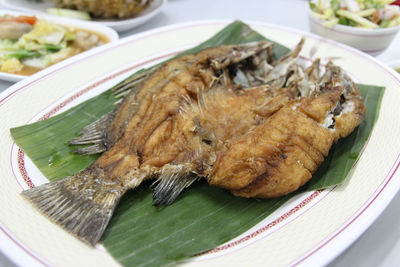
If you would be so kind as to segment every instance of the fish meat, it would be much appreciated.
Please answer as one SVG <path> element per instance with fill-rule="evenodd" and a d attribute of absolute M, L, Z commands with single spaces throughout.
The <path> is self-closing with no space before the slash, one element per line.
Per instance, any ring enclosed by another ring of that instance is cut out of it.
<path fill-rule="evenodd" d="M 268 198 L 281 196 L 292 192 L 308 181 L 327 155 L 331 147 L 337 140 L 350 134 L 361 121 L 365 113 L 365 108 L 362 97 L 349 77 L 338 67 L 328 62 L 325 75 L 320 84 L 310 96 L 290 101 L 262 123 L 234 140 L 220 157 L 208 179 L 209 184 L 230 189 L 235 195 L 245 197 Z"/>
<path fill-rule="evenodd" d="M 324 74 L 320 76 L 320 60 L 316 60 L 306 69 L 297 59 L 304 43 L 304 38 L 292 51 L 278 60 L 274 59 L 272 42 L 255 42 L 243 44 L 218 46 L 171 60 L 118 85 L 114 91 L 124 99 L 115 109 L 83 129 L 78 137 L 69 142 L 75 145 L 87 145 L 75 151 L 81 154 L 103 154 L 87 168 L 74 175 L 24 191 L 23 195 L 52 220 L 88 244 L 95 245 L 101 237 L 121 196 L 130 189 L 137 187 L 145 180 L 154 179 L 154 205 L 168 205 L 174 202 L 182 191 L 198 179 L 205 179 L 210 185 L 225 188 L 242 197 L 270 198 L 284 195 L 296 190 L 308 181 L 327 155 L 331 147 L 337 140 L 350 134 L 362 121 L 365 111 L 362 97 L 350 77 L 339 67 L 330 62 L 326 65 Z"/>

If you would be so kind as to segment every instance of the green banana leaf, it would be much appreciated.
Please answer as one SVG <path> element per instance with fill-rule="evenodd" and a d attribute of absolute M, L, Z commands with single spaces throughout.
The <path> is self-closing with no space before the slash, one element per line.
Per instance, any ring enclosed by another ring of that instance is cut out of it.
<path fill-rule="evenodd" d="M 102 243 L 114 258 L 124 266 L 153 266 L 168 265 L 183 261 L 194 255 L 206 251 L 232 239 L 258 223 L 282 205 L 296 193 L 281 198 L 265 200 L 246 199 L 235 197 L 226 190 L 209 186 L 204 182 L 198 182 L 185 191 L 173 205 L 166 207 L 152 207 L 152 195 L 149 182 L 125 194 L 102 238 Z M 75 136 L 79 130 L 97 118 L 113 109 L 116 99 L 114 94 L 109 90 L 61 114 L 43 121 L 11 129 L 11 134 L 15 142 L 26 153 L 49 180 L 56 180 L 72 174 L 86 167 L 98 157 L 96 156 L 82 156 L 71 153 L 74 147 L 68 146 L 68 141 Z M 365 99 L 367 113 L 364 121 L 351 135 L 334 146 L 326 160 L 310 182 L 299 191 L 323 189 L 342 183 L 351 172 L 352 167 L 370 134 L 379 112 L 380 104 L 384 91 L 383 87 L 364 85 L 358 85 Z M 267 39 L 252 30 L 245 24 L 237 21 L 229 25 L 210 39 L 185 53 L 191 53 L 207 47 L 225 44 L 233 44 Z M 287 53 L 288 49 L 276 43 L 274 52 L 276 59 Z"/>

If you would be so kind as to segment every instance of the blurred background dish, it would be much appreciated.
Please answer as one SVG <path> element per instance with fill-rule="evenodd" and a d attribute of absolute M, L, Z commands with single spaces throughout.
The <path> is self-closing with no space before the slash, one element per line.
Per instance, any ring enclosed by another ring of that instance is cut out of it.
<path fill-rule="evenodd" d="M 23 13 L 4 10 L 0 10 L 0 79 L 11 81 L 19 81 L 61 61 L 65 60 L 75 55 L 110 42 L 117 41 L 119 37 L 115 30 L 105 26 L 89 22 L 45 15 L 34 16 L 30 13 Z"/>
<path fill-rule="evenodd" d="M 167 3 L 167 0 L 152 0 L 145 9 L 144 9 L 137 14 L 131 17 L 117 18 L 92 18 L 92 22 L 98 23 L 112 28 L 118 31 L 125 31 L 136 27 L 145 23 L 157 15 L 164 7 Z M 0 5 L 12 9 L 27 12 L 43 13 L 47 13 L 49 9 L 57 7 L 54 3 L 44 1 L 24 0 L 0 0 Z M 99 14 L 106 14 L 102 9 L 98 9 Z M 123 14 L 121 12 L 121 17 Z"/>
<path fill-rule="evenodd" d="M 398 72 L 400 76 L 400 59 L 397 60 L 394 60 L 389 62 L 388 65 L 391 67 L 397 71 L 395 72 Z"/>
<path fill-rule="evenodd" d="M 114 1 L 104 0 L 97 1 L 89 0 L 28 0 L 35 2 L 47 2 L 55 4 L 55 9 L 58 9 L 60 15 L 63 15 L 63 12 L 66 11 L 68 17 L 68 12 L 75 12 L 88 15 L 88 17 L 103 19 L 124 19 L 131 18 L 136 15 L 147 9 L 150 4 L 154 0 L 112 0 Z"/>
<path fill-rule="evenodd" d="M 338 41 L 354 47 L 372 55 L 379 55 L 390 45 L 400 28 L 400 7 L 392 0 L 361 0 L 357 1 L 353 0 L 334 1 L 322 0 L 313 0 L 308 3 L 310 8 L 309 15 L 309 20 L 310 30 L 315 33 L 324 37 Z"/>
<path fill-rule="evenodd" d="M 311 32 L 315 33 L 319 35 L 351 46 L 369 54 L 375 56 L 380 54 L 386 50 L 400 29 L 400 26 L 390 27 L 392 28 L 373 29 L 375 30 L 359 28 L 337 24 L 333 26 L 324 26 L 322 21 L 314 16 L 310 12 L 309 17 L 309 23 Z"/>

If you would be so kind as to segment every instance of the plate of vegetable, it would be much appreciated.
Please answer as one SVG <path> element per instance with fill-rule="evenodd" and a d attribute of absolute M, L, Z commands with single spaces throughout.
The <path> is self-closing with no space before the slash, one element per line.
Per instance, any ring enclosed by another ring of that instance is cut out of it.
<path fill-rule="evenodd" d="M 61 61 L 88 50 L 119 39 L 118 35 L 113 29 L 91 23 L 49 16 L 34 16 L 26 14 L 7 11 L 0 12 L 0 79 L 12 81 L 18 81 L 37 72 Z"/>
<path fill-rule="evenodd" d="M 93 1 L 82 1 L 42 0 L 0 0 L 0 4 L 11 9 L 27 12 L 36 12 L 83 20 L 89 20 L 112 28 L 118 31 L 123 31 L 131 29 L 145 23 L 157 15 L 164 7 L 167 3 L 167 0 L 126 0 L 104 1 L 97 1 L 98 4 L 93 5 Z"/>
<path fill-rule="evenodd" d="M 400 9 L 398 1 L 388 0 L 362 0 L 358 1 L 352 0 L 314 0 L 310 2 L 310 9 L 309 18 L 311 31 L 324 37 L 338 41 L 349 45 L 373 55 L 377 55 L 381 53 L 388 47 L 400 28 Z"/>

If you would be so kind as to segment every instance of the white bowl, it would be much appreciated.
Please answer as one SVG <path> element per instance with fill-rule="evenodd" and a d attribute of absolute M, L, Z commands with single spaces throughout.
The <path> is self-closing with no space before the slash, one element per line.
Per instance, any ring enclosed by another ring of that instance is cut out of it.
<path fill-rule="evenodd" d="M 361 50 L 367 53 L 375 56 L 381 54 L 390 44 L 400 29 L 400 26 L 378 29 L 365 29 L 348 26 L 337 24 L 331 27 L 323 25 L 324 21 L 316 17 L 309 12 L 309 23 L 311 32 L 315 33 L 322 36 L 351 46 Z"/>

